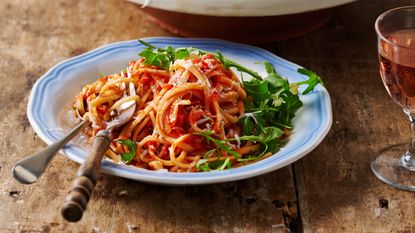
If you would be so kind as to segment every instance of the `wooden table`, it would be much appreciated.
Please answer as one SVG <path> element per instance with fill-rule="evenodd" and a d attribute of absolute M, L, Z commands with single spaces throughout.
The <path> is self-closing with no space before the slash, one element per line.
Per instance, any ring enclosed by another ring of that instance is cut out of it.
<path fill-rule="evenodd" d="M 65 59 L 111 42 L 150 36 L 173 36 L 167 32 L 155 26 L 141 13 L 138 6 L 119 0 L 98 1 L 2 0 L 0 7 L 0 153 L 0 232 L 284 232 L 289 230 L 293 232 L 415 232 L 414 193 L 396 190 L 385 185 L 372 175 L 369 166 L 370 157 L 383 147 L 408 140 L 409 132 L 406 119 L 400 108 L 388 96 L 379 78 L 376 50 L 376 37 L 373 27 L 376 16 L 394 6 L 414 4 L 413 0 L 391 1 L 369 0 L 356 2 L 343 8 L 321 29 L 297 39 L 261 46 L 278 55 L 315 71 L 323 77 L 332 99 L 334 119 L 332 129 L 324 141 L 311 153 L 294 164 L 262 176 L 230 183 L 192 187 L 169 187 L 146 184 L 103 174 L 98 183 L 87 212 L 78 224 L 66 223 L 60 215 L 59 210 L 78 165 L 62 156 L 55 157 L 46 174 L 36 183 L 29 186 L 20 184 L 12 178 L 10 171 L 16 161 L 43 148 L 45 144 L 36 136 L 26 117 L 26 109 L 29 93 L 35 81 L 53 65 Z"/>

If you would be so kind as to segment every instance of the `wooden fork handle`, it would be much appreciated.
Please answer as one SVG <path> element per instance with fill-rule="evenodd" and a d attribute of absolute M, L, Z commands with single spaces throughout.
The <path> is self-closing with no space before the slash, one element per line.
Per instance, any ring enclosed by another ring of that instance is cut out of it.
<path fill-rule="evenodd" d="M 85 210 L 94 188 L 97 182 L 99 175 L 101 161 L 105 153 L 108 149 L 111 141 L 108 130 L 102 130 L 97 134 L 93 140 L 92 147 L 89 153 L 87 158 L 84 162 L 79 168 L 77 172 L 77 177 L 76 177 L 61 209 L 61 213 L 64 218 L 68 221 L 72 222 L 76 222 L 80 220 Z"/>

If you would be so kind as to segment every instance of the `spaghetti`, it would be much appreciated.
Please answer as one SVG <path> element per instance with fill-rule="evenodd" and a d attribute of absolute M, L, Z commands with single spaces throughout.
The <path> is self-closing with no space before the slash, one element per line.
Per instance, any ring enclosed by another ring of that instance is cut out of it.
<path fill-rule="evenodd" d="M 123 156 L 127 153 L 134 153 L 131 161 L 124 161 L 125 163 L 139 167 L 153 170 L 166 169 L 172 172 L 189 172 L 204 171 L 202 163 L 216 162 L 221 165 L 216 168 L 221 169 L 244 164 L 243 158 L 260 150 L 260 144 L 249 141 L 238 140 L 243 130 L 238 121 L 245 113 L 245 106 L 244 101 L 247 95 L 241 83 L 234 73 L 212 54 L 192 54 L 185 59 L 176 60 L 165 70 L 153 65 L 145 64 L 145 58 L 130 62 L 127 68 L 119 73 L 102 77 L 92 84 L 86 85 L 83 89 L 75 98 L 73 107 L 81 116 L 90 120 L 92 124 L 84 130 L 85 134 L 91 138 L 100 130 L 104 129 L 120 105 L 131 100 L 135 101 L 137 106 L 133 118 L 124 125 L 111 132 L 114 139 L 106 155 L 117 162 L 123 161 Z M 122 140 L 129 140 L 133 142 L 133 146 L 129 146 Z M 269 152 L 260 158 L 263 158 L 272 154 Z M 134 91 L 129 90 L 134 87 Z"/>

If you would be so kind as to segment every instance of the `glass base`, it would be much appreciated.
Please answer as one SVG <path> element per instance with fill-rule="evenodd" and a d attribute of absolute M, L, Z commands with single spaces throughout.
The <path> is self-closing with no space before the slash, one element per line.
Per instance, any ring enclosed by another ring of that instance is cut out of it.
<path fill-rule="evenodd" d="M 373 172 L 380 180 L 389 185 L 395 188 L 410 191 L 415 191 L 415 172 L 408 169 L 405 165 L 403 161 L 406 150 L 406 145 L 401 144 L 391 146 L 384 149 L 371 161 L 371 168 Z"/>

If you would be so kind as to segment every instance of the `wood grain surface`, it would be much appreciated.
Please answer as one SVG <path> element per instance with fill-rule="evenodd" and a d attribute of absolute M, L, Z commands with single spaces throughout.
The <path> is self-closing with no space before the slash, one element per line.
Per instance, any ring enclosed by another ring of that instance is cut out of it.
<path fill-rule="evenodd" d="M 331 95 L 334 119 L 332 128 L 328 136 L 318 148 L 295 164 L 295 175 L 300 206 L 299 211 L 301 216 L 304 232 L 415 232 L 415 222 L 414 193 L 396 190 L 382 183 L 370 171 L 370 159 L 383 148 L 394 144 L 409 142 L 409 128 L 407 118 L 400 107 L 394 103 L 385 90 L 379 75 L 377 57 L 377 39 L 374 30 L 374 23 L 378 15 L 387 10 L 397 6 L 414 5 L 415 1 L 359 1 L 344 8 L 323 28 L 302 38 L 273 45 L 269 48 L 279 55 L 313 70 L 322 76 Z"/>
<path fill-rule="evenodd" d="M 415 232 L 415 222 L 414 193 L 396 190 L 383 184 L 372 175 L 369 166 L 370 158 L 383 147 L 409 140 L 409 132 L 406 118 L 400 109 L 387 94 L 379 78 L 376 50 L 376 37 L 373 27 L 376 16 L 387 9 L 397 6 L 414 4 L 414 0 L 363 0 L 343 7 L 325 26 L 314 32 L 296 39 L 260 46 L 278 55 L 315 71 L 323 77 L 332 99 L 334 119 L 332 129 L 323 143 L 307 156 L 293 165 L 265 175 L 241 181 L 212 185 L 189 187 L 170 187 L 146 184 L 104 174 L 100 177 L 87 209 L 81 221 L 75 224 L 64 222 L 59 211 L 79 165 L 59 155 L 55 158 L 42 178 L 36 183 L 29 186 L 20 184 L 12 178 L 10 169 L 18 160 L 37 151 L 45 146 L 31 128 L 26 115 L 28 97 L 33 84 L 45 72 L 58 62 L 111 42 L 151 36 L 173 36 L 150 22 L 141 12 L 138 6 L 119 0 L 96 1 L 92 0 L 75 1 L 55 0 L 2 0 L 0 6 L 0 132 L 0 232 L 250 232 Z"/>

